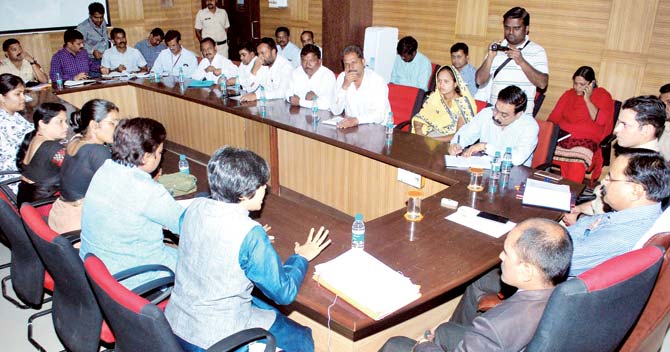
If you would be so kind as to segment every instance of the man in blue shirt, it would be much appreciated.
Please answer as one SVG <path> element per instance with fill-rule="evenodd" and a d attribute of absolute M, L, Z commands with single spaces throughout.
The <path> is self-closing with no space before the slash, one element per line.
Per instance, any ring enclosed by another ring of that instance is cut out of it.
<path fill-rule="evenodd" d="M 78 25 L 76 29 L 84 36 L 84 47 L 88 54 L 90 59 L 99 64 L 102 58 L 103 52 L 110 47 L 110 38 L 107 31 L 107 26 L 104 20 L 105 8 L 100 2 L 93 2 L 88 7 L 89 17 Z"/>
<path fill-rule="evenodd" d="M 450 49 L 452 66 L 459 70 L 462 77 L 466 83 L 471 94 L 474 97 L 478 89 L 476 83 L 476 68 L 469 63 L 469 48 L 466 43 L 458 42 L 453 45 Z"/>
<path fill-rule="evenodd" d="M 604 200 L 613 210 L 607 213 L 591 216 L 583 216 L 567 229 L 573 241 L 574 250 L 569 275 L 576 276 L 596 266 L 609 259 L 633 250 L 636 243 L 654 223 L 661 213 L 661 201 L 670 195 L 670 168 L 659 153 L 643 150 L 636 149 L 625 151 L 614 160 L 607 175 L 603 181 L 604 189 Z M 468 287 L 449 321 L 457 324 L 470 325 L 477 315 L 478 303 L 481 297 L 503 291 L 508 293 L 510 288 L 502 285 L 499 277 L 500 269 L 496 269 L 483 276 Z"/>
<path fill-rule="evenodd" d="M 399 41 L 397 45 L 397 53 L 391 77 L 391 83 L 415 87 L 420 89 L 427 90 L 429 81 L 432 73 L 432 65 L 429 59 L 424 55 L 418 51 L 418 42 L 412 36 L 406 36 Z"/>
<path fill-rule="evenodd" d="M 149 70 L 152 68 L 156 59 L 162 50 L 167 49 L 167 46 L 162 42 L 164 38 L 164 33 L 162 29 L 157 27 L 152 30 L 147 38 L 136 43 L 135 48 L 139 50 L 143 56 L 146 62 Z"/>

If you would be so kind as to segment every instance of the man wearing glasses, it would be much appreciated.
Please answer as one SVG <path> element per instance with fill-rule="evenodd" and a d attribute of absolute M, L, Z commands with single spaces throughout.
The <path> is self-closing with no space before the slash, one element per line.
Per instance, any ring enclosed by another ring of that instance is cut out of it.
<path fill-rule="evenodd" d="M 661 201 L 670 195 L 670 168 L 658 152 L 637 149 L 624 151 L 614 161 L 607 176 L 603 182 L 604 194 L 603 199 L 613 210 L 603 214 L 581 217 L 574 225 L 566 227 L 573 242 L 573 253 L 569 276 L 575 276 L 611 258 L 630 251 L 661 214 Z M 502 284 L 500 278 L 500 269 L 496 268 L 469 285 L 449 321 L 453 323 L 469 326 L 478 315 L 477 311 L 480 298 L 503 291 L 508 296 L 516 289 Z"/>
<path fill-rule="evenodd" d="M 617 146 L 625 148 L 635 148 L 660 152 L 659 137 L 663 134 L 666 117 L 666 112 L 664 103 L 656 97 L 650 95 L 630 98 L 623 103 L 622 109 L 617 123 L 614 129 L 614 133 L 616 136 Z M 593 190 L 596 197 L 593 201 L 587 202 L 574 207 L 571 212 L 564 215 L 563 220 L 567 225 L 574 224 L 581 214 L 590 215 L 601 214 L 606 211 L 600 191 L 601 187 L 600 185 Z"/>

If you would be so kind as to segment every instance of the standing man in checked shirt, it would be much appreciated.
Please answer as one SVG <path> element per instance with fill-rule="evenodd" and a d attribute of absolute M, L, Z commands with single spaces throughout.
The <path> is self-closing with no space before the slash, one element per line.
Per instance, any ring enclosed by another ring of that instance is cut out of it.
<path fill-rule="evenodd" d="M 229 57 L 227 39 L 227 32 L 230 25 L 227 13 L 224 9 L 218 8 L 216 7 L 215 0 L 206 0 L 206 7 L 197 12 L 195 23 L 195 33 L 199 42 L 208 37 L 213 39 L 217 46 L 217 52 L 227 58 Z"/>
<path fill-rule="evenodd" d="M 110 38 L 107 31 L 107 26 L 104 20 L 105 8 L 101 3 L 95 2 L 88 5 L 89 17 L 78 25 L 77 29 L 84 37 L 84 47 L 90 58 L 95 64 L 100 65 L 103 54 L 110 46 Z"/>

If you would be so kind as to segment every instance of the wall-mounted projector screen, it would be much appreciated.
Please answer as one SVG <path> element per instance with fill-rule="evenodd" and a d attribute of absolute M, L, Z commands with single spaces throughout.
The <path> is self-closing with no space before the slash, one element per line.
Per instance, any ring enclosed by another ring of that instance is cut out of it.
<path fill-rule="evenodd" d="M 89 17 L 88 10 L 88 4 L 95 2 L 100 2 L 105 8 L 105 21 L 110 26 L 110 20 L 107 0 L 101 0 L 0 0 L 0 34 L 36 32 L 60 30 L 76 26 L 85 19 Z"/>

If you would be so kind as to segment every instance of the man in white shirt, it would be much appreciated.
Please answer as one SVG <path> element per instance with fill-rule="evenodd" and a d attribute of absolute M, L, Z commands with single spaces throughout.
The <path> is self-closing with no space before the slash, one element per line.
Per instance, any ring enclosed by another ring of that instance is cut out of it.
<path fill-rule="evenodd" d="M 147 63 L 138 49 L 127 46 L 126 32 L 120 28 L 112 28 L 111 35 L 115 45 L 111 48 L 107 49 L 103 54 L 100 70 L 102 74 L 108 75 L 112 72 L 114 72 L 126 74 L 136 72 L 148 72 Z"/>
<path fill-rule="evenodd" d="M 450 155 L 461 155 L 465 157 L 469 157 L 482 151 L 489 155 L 494 155 L 497 150 L 503 155 L 507 147 L 512 147 L 512 164 L 530 166 L 533 154 L 537 144 L 539 128 L 531 114 L 525 113 L 528 100 L 523 90 L 513 85 L 500 90 L 494 107 L 485 108 L 468 123 L 459 129 L 452 139 L 448 149 Z"/>
<path fill-rule="evenodd" d="M 263 37 L 257 47 L 258 57 L 264 68 L 257 70 L 257 81 L 264 89 L 266 99 L 283 99 L 286 95 L 290 82 L 293 69 L 288 61 L 277 53 L 277 46 L 274 40 L 268 37 Z M 260 89 L 255 90 L 257 91 L 244 95 L 241 99 L 242 102 L 254 101 L 260 98 Z"/>
<path fill-rule="evenodd" d="M 318 47 L 321 53 L 321 57 L 323 60 L 323 49 L 315 43 L 314 39 L 314 35 L 313 31 L 309 30 L 306 30 L 302 32 L 300 37 L 301 41 L 303 47 L 308 44 L 312 44 Z"/>
<path fill-rule="evenodd" d="M 181 37 L 179 32 L 175 30 L 169 30 L 164 37 L 168 48 L 162 51 L 157 58 L 151 71 L 164 75 L 178 76 L 181 68 L 185 77 L 191 77 L 198 65 L 197 59 L 194 53 L 193 53 L 180 45 Z"/>
<path fill-rule="evenodd" d="M 319 110 L 328 110 L 333 100 L 334 91 L 336 79 L 334 73 L 329 69 L 322 65 L 321 56 L 321 52 L 317 46 L 312 44 L 306 44 L 301 51 L 301 66 L 293 71 L 292 77 L 286 97 L 287 101 L 293 106 L 312 107 L 313 100 L 316 99 Z"/>
<path fill-rule="evenodd" d="M 229 57 L 228 50 L 227 32 L 230 25 L 227 13 L 224 9 L 218 8 L 216 7 L 215 0 L 206 0 L 206 7 L 198 11 L 195 22 L 195 33 L 198 41 L 208 37 L 213 39 L 217 48 L 218 53 L 227 58 Z"/>
<path fill-rule="evenodd" d="M 338 123 L 338 128 L 347 128 L 367 123 L 374 123 L 383 124 L 390 109 L 390 104 L 388 98 L 388 85 L 380 75 L 373 71 L 365 68 L 365 61 L 361 48 L 355 45 L 350 45 L 343 50 L 343 60 L 345 71 L 340 74 L 336 81 L 336 96 L 330 111 L 336 115 L 345 113 L 343 120 Z"/>
<path fill-rule="evenodd" d="M 533 111 L 536 88 L 544 89 L 548 86 L 549 72 L 546 51 L 538 44 L 530 41 L 528 36 L 530 20 L 530 15 L 524 8 L 515 7 L 503 14 L 504 34 L 505 39 L 491 44 L 486 58 L 476 73 L 476 82 L 479 88 L 474 98 L 494 104 L 500 90 L 510 85 L 515 85 L 524 90 L 528 99 L 527 111 L 530 115 Z"/>
<path fill-rule="evenodd" d="M 240 46 L 239 53 L 240 57 L 239 76 L 228 79 L 228 85 L 233 85 L 238 82 L 242 88 L 248 92 L 254 92 L 258 87 L 257 77 L 256 73 L 261 69 L 262 65 L 261 60 L 258 59 L 254 45 L 250 42 L 245 42 Z"/>
<path fill-rule="evenodd" d="M 193 80 L 200 80 L 217 81 L 223 74 L 223 78 L 234 77 L 238 76 L 238 67 L 227 58 L 218 53 L 217 52 L 217 46 L 212 38 L 206 37 L 200 41 L 200 47 L 203 58 L 192 76 Z"/>
<path fill-rule="evenodd" d="M 286 27 L 281 26 L 277 28 L 275 32 L 276 41 L 278 53 L 289 61 L 294 68 L 297 68 L 300 64 L 300 49 L 294 44 L 290 40 L 290 30 Z"/>

